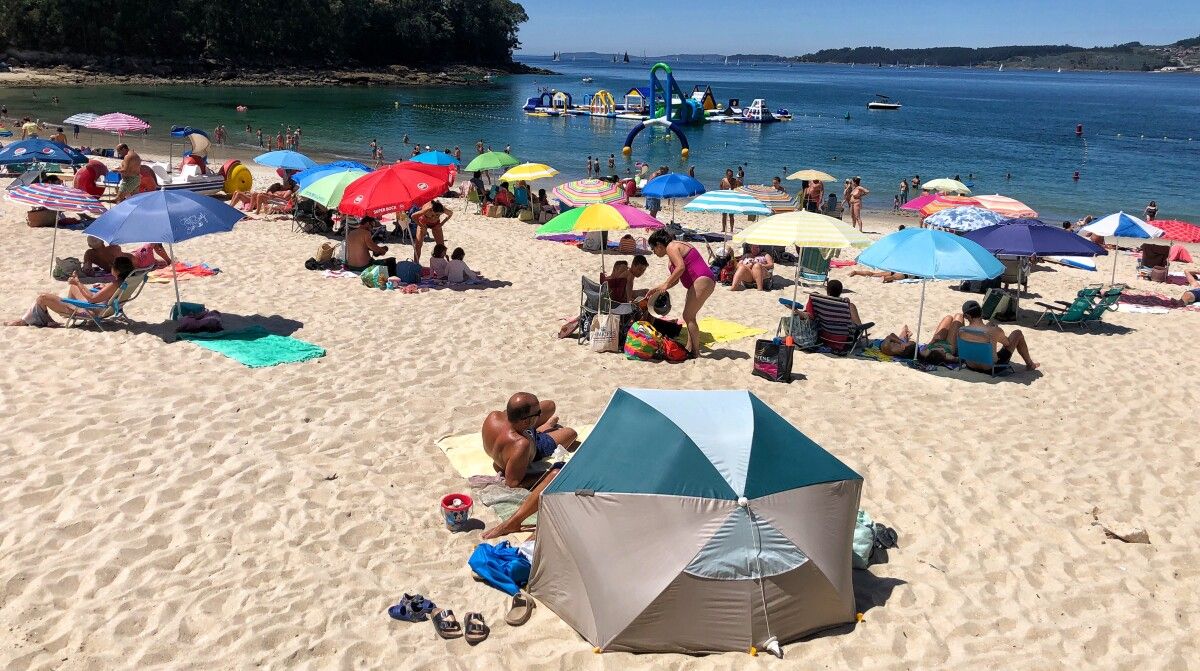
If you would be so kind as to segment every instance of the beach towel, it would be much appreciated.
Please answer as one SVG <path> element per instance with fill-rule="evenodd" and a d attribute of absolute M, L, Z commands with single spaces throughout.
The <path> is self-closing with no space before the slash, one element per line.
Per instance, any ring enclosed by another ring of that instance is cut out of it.
<path fill-rule="evenodd" d="M 176 261 L 174 269 L 167 267 L 152 271 L 147 275 L 147 281 L 154 283 L 171 283 L 175 273 L 180 281 L 197 278 L 208 277 L 218 274 L 221 270 L 204 263 L 198 264 L 190 264 Z"/>
<path fill-rule="evenodd" d="M 255 325 L 240 330 L 211 333 L 179 334 L 179 339 L 191 341 L 195 344 L 233 359 L 246 366 L 253 368 L 274 366 L 279 364 L 300 362 L 325 356 L 326 350 L 313 344 L 294 338 L 272 334 L 261 326 Z"/>
<path fill-rule="evenodd" d="M 1153 314 L 1164 314 L 1172 310 L 1180 310 L 1196 312 L 1200 312 L 1200 304 L 1194 303 L 1189 305 L 1185 304 L 1176 297 L 1160 293 L 1146 292 L 1131 292 L 1125 291 L 1118 300 L 1117 310 L 1121 312 Z"/>
<path fill-rule="evenodd" d="M 858 264 L 855 260 L 832 259 L 831 258 L 830 265 L 833 268 L 844 268 L 853 266 Z"/>
<path fill-rule="evenodd" d="M 321 275 L 326 278 L 348 278 L 359 279 L 359 274 L 355 272 L 346 270 L 324 270 Z"/>
<path fill-rule="evenodd" d="M 699 319 L 698 325 L 700 330 L 700 345 L 708 349 L 712 349 L 718 344 L 757 336 L 767 332 L 763 329 L 758 329 L 738 323 L 710 317 Z M 687 336 L 681 334 L 680 339 L 686 340 Z M 686 333 L 686 326 L 683 331 Z"/>

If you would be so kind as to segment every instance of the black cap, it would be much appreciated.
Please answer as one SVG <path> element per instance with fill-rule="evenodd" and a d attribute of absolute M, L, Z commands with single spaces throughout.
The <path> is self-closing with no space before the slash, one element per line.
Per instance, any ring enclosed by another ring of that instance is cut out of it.
<path fill-rule="evenodd" d="M 982 316 L 982 307 L 976 300 L 967 300 L 962 306 L 962 310 L 963 314 L 967 315 Z"/>

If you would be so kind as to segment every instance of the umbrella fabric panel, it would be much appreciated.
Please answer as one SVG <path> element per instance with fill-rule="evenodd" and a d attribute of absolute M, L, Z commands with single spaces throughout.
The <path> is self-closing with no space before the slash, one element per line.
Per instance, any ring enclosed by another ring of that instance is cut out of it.
<path fill-rule="evenodd" d="M 500 181 L 516 182 L 519 181 L 532 181 L 549 178 L 557 175 L 559 171 L 545 164 L 527 163 L 513 167 L 500 176 Z"/>
<path fill-rule="evenodd" d="M 773 211 L 760 201 L 752 196 L 731 190 L 720 190 L 705 193 L 699 196 L 683 207 L 684 211 L 730 214 L 741 214 L 770 215 Z"/>
<path fill-rule="evenodd" d="M 60 143 L 49 140 L 37 138 L 33 138 L 8 144 L 0 150 L 0 164 L 26 164 L 34 162 L 78 165 L 83 165 L 88 162 L 88 158 L 76 149 Z"/>
<path fill-rule="evenodd" d="M 246 216 L 243 212 L 211 197 L 184 190 L 164 191 L 160 190 L 136 195 L 114 206 L 88 226 L 84 233 L 112 244 L 139 243 L 157 243 L 170 244 L 213 233 L 230 231 L 236 223 Z"/>
<path fill-rule="evenodd" d="M 764 185 L 750 185 L 748 186 L 737 187 L 736 191 L 748 194 L 754 197 L 770 207 L 775 213 L 795 211 L 797 207 L 796 199 L 788 194 L 777 190 L 770 186 Z"/>
<path fill-rule="evenodd" d="M 589 204 L 618 202 L 626 199 L 625 192 L 617 185 L 601 180 L 589 178 L 565 183 L 552 189 L 552 194 L 555 198 L 572 207 L 577 207 Z"/>
<path fill-rule="evenodd" d="M 764 640 L 765 636 L 755 638 L 752 617 L 754 603 L 763 601 L 755 581 L 706 580 L 682 572 L 622 631 L 613 638 L 600 646 L 603 650 L 618 652 L 671 652 L 687 654 L 739 651 L 744 653 L 752 646 Z"/>
<path fill-rule="evenodd" d="M 128 132 L 141 132 L 151 127 L 148 123 L 137 117 L 122 113 L 110 113 L 98 117 L 86 124 L 87 128 L 104 131 L 121 133 Z"/>
<path fill-rule="evenodd" d="M 253 159 L 255 163 L 266 166 L 299 171 L 307 170 L 319 166 L 316 162 L 301 153 L 289 150 L 277 150 L 258 155 Z"/>
<path fill-rule="evenodd" d="M 833 182 L 837 179 L 829 174 L 818 170 L 810 169 L 806 169 L 795 172 L 787 177 L 788 180 L 811 181 Z"/>
<path fill-rule="evenodd" d="M 1176 220 L 1154 220 L 1153 225 L 1158 228 L 1164 231 L 1163 239 L 1187 243 L 1200 243 L 1200 226 L 1195 225 L 1187 222 Z"/>
<path fill-rule="evenodd" d="M 736 506 L 734 501 L 692 497 L 617 494 L 578 495 L 573 493 L 542 495 L 539 511 L 539 537 L 529 591 L 569 623 L 584 622 L 578 631 L 593 631 L 595 638 L 588 640 L 601 647 L 624 630 L 666 588 L 715 533 Z M 556 594 L 544 566 L 551 571 L 577 571 L 586 596 L 567 595 L 566 601 L 550 602 L 545 598 Z M 554 534 L 547 538 L 541 534 L 549 527 Z"/>
<path fill-rule="evenodd" d="M 935 200 L 939 195 L 935 193 L 928 193 L 911 199 L 906 203 L 901 205 L 901 209 L 919 211 L 926 205 Z"/>
<path fill-rule="evenodd" d="M 808 485 L 846 480 L 862 480 L 861 476 L 803 434 L 793 425 L 756 397 L 751 396 L 753 437 L 750 449 L 748 473 L 744 495 L 752 499 Z"/>
<path fill-rule="evenodd" d="M 753 224 L 734 236 L 734 244 L 750 244 L 792 246 L 831 249 L 850 247 L 865 248 L 871 244 L 871 240 L 855 229 L 842 221 L 812 212 L 798 211 L 778 214 Z"/>
<path fill-rule="evenodd" d="M 568 233 L 627 230 L 633 228 L 647 229 L 654 228 L 661 228 L 663 224 L 642 210 L 620 203 L 605 204 L 601 203 L 573 208 L 555 217 L 535 230 L 535 236 L 547 236 Z"/>
<path fill-rule="evenodd" d="M 971 231 L 997 224 L 1004 220 L 1003 216 L 993 211 L 981 207 L 969 206 L 962 206 L 942 210 L 931 215 L 925 219 L 925 226 L 956 231 Z"/>
<path fill-rule="evenodd" d="M 975 199 L 985 208 L 1006 217 L 1037 217 L 1038 213 L 1022 202 L 1012 198 L 1003 196 L 997 194 L 993 195 L 975 196 Z"/>
<path fill-rule="evenodd" d="M 309 184 L 298 192 L 298 196 L 312 200 L 326 208 L 335 207 L 341 200 L 348 185 L 368 173 L 355 170 L 346 170 L 342 172 L 335 172 L 327 173 Z"/>
<path fill-rule="evenodd" d="M 931 229 L 915 229 L 911 228 L 885 236 L 863 251 L 857 259 L 858 263 L 873 268 L 901 273 L 927 279 L 959 280 L 968 279 L 989 279 L 1001 274 L 1005 268 L 996 258 L 976 243 L 943 231 Z"/>
<path fill-rule="evenodd" d="M 95 198 L 84 192 L 75 188 L 58 185 L 40 183 L 20 186 L 9 191 L 7 195 L 10 200 L 61 212 L 84 212 L 94 214 L 102 214 L 106 211 L 104 206 Z"/>
<path fill-rule="evenodd" d="M 1164 234 L 1162 230 L 1138 218 L 1123 212 L 1118 212 L 1102 218 L 1082 228 L 1082 231 L 1106 237 L 1153 238 L 1160 237 Z"/>
<path fill-rule="evenodd" d="M 292 179 L 301 189 L 305 188 L 315 181 L 328 175 L 349 170 L 355 170 L 365 173 L 370 173 L 373 169 L 355 161 L 339 161 L 320 165 L 293 174 Z"/>
<path fill-rule="evenodd" d="M 705 193 L 705 189 L 699 181 L 685 175 L 674 173 L 668 173 L 651 180 L 642 189 L 642 196 L 666 199 L 689 197 Z"/>
<path fill-rule="evenodd" d="M 759 518 L 752 518 L 745 508 L 739 507 L 733 511 L 705 546 L 701 549 L 684 570 L 695 577 L 717 580 L 745 580 L 781 574 L 795 569 L 808 560 L 805 554 L 781 533 Z"/>
<path fill-rule="evenodd" d="M 770 632 L 783 644 L 793 642 L 815 632 L 834 626 L 854 622 L 857 616 L 852 582 L 842 590 L 829 583 L 811 561 L 793 571 L 764 579 L 763 587 L 766 595 L 766 611 L 769 615 Z M 753 641 L 764 641 L 768 635 L 762 597 L 755 586 L 755 594 L 751 602 L 753 610 Z"/>
<path fill-rule="evenodd" d="M 62 123 L 68 125 L 75 125 L 86 126 L 98 118 L 98 115 L 91 113 L 78 113 L 70 116 L 63 120 Z"/>
<path fill-rule="evenodd" d="M 471 161 L 468 164 L 464 170 L 469 172 L 476 171 L 499 170 L 520 164 L 520 161 L 514 157 L 504 152 L 486 152 L 477 156 Z"/>
<path fill-rule="evenodd" d="M 979 202 L 974 198 L 963 196 L 944 195 L 938 194 L 926 204 L 921 207 L 919 211 L 922 216 L 927 217 L 940 211 L 952 208 L 967 206 L 979 206 Z"/>
<path fill-rule="evenodd" d="M 970 195 L 971 191 L 966 185 L 957 180 L 945 178 L 931 180 L 921 185 L 921 189 L 925 191 L 932 191 L 949 194 L 960 195 Z"/>
<path fill-rule="evenodd" d="M 443 166 L 450 165 L 458 165 L 459 161 L 452 156 L 442 151 L 428 151 L 419 154 L 411 158 L 411 161 L 433 165 L 439 165 Z"/>
<path fill-rule="evenodd" d="M 664 494 L 736 500 L 737 495 L 709 459 L 685 432 L 644 401 L 622 389 L 618 389 L 592 432 L 568 464 L 545 490 L 547 494 L 579 491 Z M 653 453 L 652 464 L 646 457 Z"/>

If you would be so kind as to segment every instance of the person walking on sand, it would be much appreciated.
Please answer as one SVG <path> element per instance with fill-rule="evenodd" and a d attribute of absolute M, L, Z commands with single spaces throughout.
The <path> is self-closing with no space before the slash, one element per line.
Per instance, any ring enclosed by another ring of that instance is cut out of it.
<path fill-rule="evenodd" d="M 688 358 L 698 358 L 700 343 L 700 331 L 698 325 L 698 314 L 715 289 L 716 283 L 715 276 L 696 248 L 687 243 L 675 240 L 674 235 L 663 229 L 656 229 L 647 242 L 655 256 L 668 258 L 670 275 L 663 283 L 651 289 L 646 295 L 647 304 L 653 304 L 657 295 L 665 292 L 677 284 L 682 284 L 687 290 L 682 317 L 688 329 Z"/>
<path fill-rule="evenodd" d="M 258 145 L 261 148 L 265 148 L 262 129 L 258 128 L 256 132 Z"/>
<path fill-rule="evenodd" d="M 853 186 L 849 194 L 848 199 L 850 203 L 851 211 L 852 225 L 858 228 L 860 232 L 863 230 L 863 224 L 861 216 L 862 204 L 863 198 L 871 192 L 861 184 L 861 177 L 855 176 L 852 181 Z"/>
<path fill-rule="evenodd" d="M 848 178 L 844 180 L 842 203 L 843 210 L 847 212 L 850 210 L 850 194 L 853 188 L 852 179 Z"/>
<path fill-rule="evenodd" d="M 731 190 L 737 187 L 737 183 L 732 168 L 727 168 L 723 177 L 720 182 L 719 187 L 722 190 Z M 726 226 L 728 223 L 728 229 L 731 234 L 734 230 L 734 215 L 722 213 L 721 217 L 722 233 L 726 232 Z"/>

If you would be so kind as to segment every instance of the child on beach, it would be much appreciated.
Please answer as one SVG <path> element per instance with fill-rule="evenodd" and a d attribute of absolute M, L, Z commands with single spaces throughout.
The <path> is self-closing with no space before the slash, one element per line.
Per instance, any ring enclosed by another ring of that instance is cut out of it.
<path fill-rule="evenodd" d="M 468 267 L 464 260 L 465 256 L 465 251 L 460 247 L 456 247 L 447 263 L 446 271 L 447 273 L 447 280 L 452 283 L 460 283 L 479 279 L 479 274 Z"/>
<path fill-rule="evenodd" d="M 443 244 L 435 244 L 430 261 L 429 266 L 432 277 L 436 279 L 444 279 L 447 277 L 448 269 L 447 247 Z"/>

